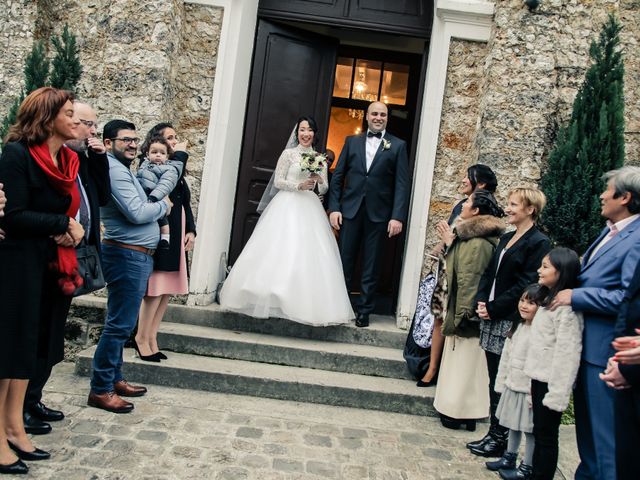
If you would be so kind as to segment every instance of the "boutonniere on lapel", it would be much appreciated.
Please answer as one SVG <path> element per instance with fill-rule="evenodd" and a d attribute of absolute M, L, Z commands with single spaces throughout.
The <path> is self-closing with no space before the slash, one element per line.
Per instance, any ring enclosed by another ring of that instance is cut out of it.
<path fill-rule="evenodd" d="M 391 148 L 391 142 L 388 140 L 384 138 L 382 140 L 382 151 L 387 150 Z"/>

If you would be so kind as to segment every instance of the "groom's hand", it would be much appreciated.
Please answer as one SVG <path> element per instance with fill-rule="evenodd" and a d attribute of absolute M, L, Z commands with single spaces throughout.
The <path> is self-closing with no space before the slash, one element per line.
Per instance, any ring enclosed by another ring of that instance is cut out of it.
<path fill-rule="evenodd" d="M 341 212 L 331 212 L 329 217 L 331 226 L 336 230 L 340 230 L 340 226 L 342 225 L 342 216 Z"/>
<path fill-rule="evenodd" d="M 389 221 L 388 228 L 388 234 L 389 238 L 390 238 L 397 235 L 401 233 L 402 229 L 402 222 L 392 219 Z"/>

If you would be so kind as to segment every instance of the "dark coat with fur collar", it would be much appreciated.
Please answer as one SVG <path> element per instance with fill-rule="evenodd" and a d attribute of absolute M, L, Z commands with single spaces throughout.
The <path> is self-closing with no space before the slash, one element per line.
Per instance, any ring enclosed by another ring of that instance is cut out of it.
<path fill-rule="evenodd" d="M 456 335 L 462 337 L 479 337 L 479 320 L 475 312 L 476 307 L 475 298 L 481 277 L 491 259 L 499 238 L 504 231 L 504 223 L 499 219 L 490 215 L 479 215 L 466 220 L 459 220 L 455 228 L 456 237 L 449 250 L 446 257 L 446 262 L 448 289 L 448 298 L 447 311 L 442 331 L 445 336 Z"/>

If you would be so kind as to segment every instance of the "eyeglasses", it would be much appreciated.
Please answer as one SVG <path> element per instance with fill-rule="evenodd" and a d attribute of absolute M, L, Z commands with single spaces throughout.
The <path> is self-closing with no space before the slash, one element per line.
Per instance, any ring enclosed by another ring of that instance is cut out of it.
<path fill-rule="evenodd" d="M 80 122 L 89 128 L 96 127 L 94 128 L 98 128 L 98 123 L 93 121 L 81 119 L 79 119 Z"/>
<path fill-rule="evenodd" d="M 115 138 L 111 138 L 111 140 L 118 140 L 128 145 L 135 144 L 133 143 L 138 144 L 140 140 L 140 138 L 122 137 L 113 137 Z"/>

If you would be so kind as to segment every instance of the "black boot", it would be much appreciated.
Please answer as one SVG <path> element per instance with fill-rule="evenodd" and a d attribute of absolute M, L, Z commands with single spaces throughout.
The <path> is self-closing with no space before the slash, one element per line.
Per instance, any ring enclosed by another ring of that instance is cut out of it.
<path fill-rule="evenodd" d="M 533 471 L 532 466 L 522 463 L 522 461 L 517 469 L 512 469 L 508 470 L 504 469 L 500 469 L 499 472 L 500 477 L 505 480 L 528 480 L 532 478 Z"/>
<path fill-rule="evenodd" d="M 470 448 L 471 453 L 479 456 L 488 457 L 501 457 L 505 452 L 507 445 L 508 429 L 494 429 L 490 434 L 490 438 L 485 443 L 478 447 Z"/>
<path fill-rule="evenodd" d="M 503 456 L 499 459 L 495 461 L 487 462 L 485 464 L 487 468 L 492 471 L 505 470 L 515 470 L 516 466 L 517 452 L 505 452 Z"/>
<path fill-rule="evenodd" d="M 476 441 L 470 442 L 466 444 L 466 448 L 470 449 L 473 448 L 479 448 L 491 438 L 491 428 L 488 433 L 481 439 Z"/>

